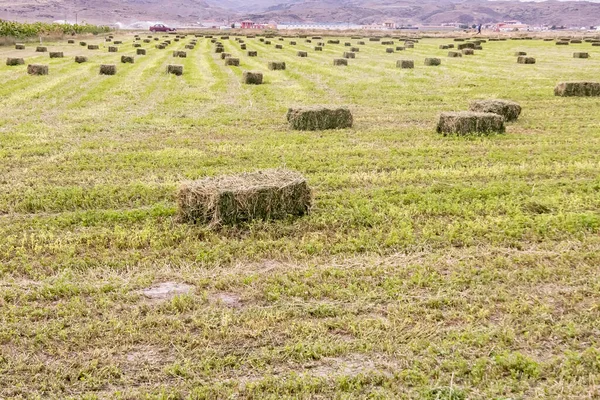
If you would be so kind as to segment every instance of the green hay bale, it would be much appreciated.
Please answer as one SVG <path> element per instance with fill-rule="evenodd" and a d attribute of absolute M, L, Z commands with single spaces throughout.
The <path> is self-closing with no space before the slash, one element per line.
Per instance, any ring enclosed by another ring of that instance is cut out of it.
<path fill-rule="evenodd" d="M 425 65 L 428 66 L 437 66 L 441 65 L 441 59 L 437 58 L 426 58 L 424 62 Z"/>
<path fill-rule="evenodd" d="M 179 76 L 183 75 L 183 65 L 168 65 L 167 68 L 167 74 L 171 74 L 174 75 Z"/>
<path fill-rule="evenodd" d="M 39 46 L 37 47 L 36 48 L 36 52 L 46 52 L 48 51 L 47 47 L 43 46 Z"/>
<path fill-rule="evenodd" d="M 406 69 L 414 69 L 414 60 L 398 60 L 396 64 L 397 68 Z"/>
<path fill-rule="evenodd" d="M 336 66 L 347 66 L 348 64 L 348 60 L 346 59 L 334 59 L 333 61 L 333 65 Z"/>
<path fill-rule="evenodd" d="M 240 59 L 238 58 L 227 57 L 226 59 L 225 57 L 225 65 L 228 66 L 240 66 Z"/>
<path fill-rule="evenodd" d="M 186 223 L 195 223 L 208 224 L 212 226 L 221 225 L 234 225 L 257 219 L 262 220 L 285 219 L 288 215 L 301 216 L 309 213 L 312 202 L 312 195 L 311 190 L 305 178 L 297 172 L 286 170 L 268 170 L 260 172 L 204 179 L 185 183 L 180 187 L 177 198 L 178 208 L 178 221 Z"/>
<path fill-rule="evenodd" d="M 242 78 L 242 82 L 245 84 L 254 85 L 259 85 L 263 83 L 263 73 L 261 72 L 245 71 L 244 70 Z"/>
<path fill-rule="evenodd" d="M 508 122 L 516 121 L 520 115 L 522 110 L 520 105 L 515 102 L 507 100 L 491 99 L 493 100 L 481 100 L 473 101 L 470 105 L 470 111 L 485 113 L 492 113 L 503 116 L 505 121 Z"/>
<path fill-rule="evenodd" d="M 75 62 L 79 64 L 84 63 L 88 61 L 88 58 L 84 56 L 76 56 L 75 58 Z"/>
<path fill-rule="evenodd" d="M 448 52 L 448 57 L 453 58 L 458 58 L 463 56 L 462 52 L 453 51 L 449 51 L 451 52 Z"/>
<path fill-rule="evenodd" d="M 15 47 L 16 50 L 25 50 L 26 48 L 24 44 L 16 44 Z"/>
<path fill-rule="evenodd" d="M 248 57 L 256 57 L 258 56 L 258 52 L 256 51 L 248 51 L 247 54 Z"/>
<path fill-rule="evenodd" d="M 89 45 L 87 46 L 88 50 L 99 50 L 99 46 L 97 45 Z"/>
<path fill-rule="evenodd" d="M 27 71 L 29 75 L 48 75 L 49 73 L 49 69 L 48 65 L 35 64 L 31 64 L 29 65 L 28 66 Z"/>
<path fill-rule="evenodd" d="M 449 112 L 441 113 L 437 128 L 437 132 L 445 136 L 449 134 L 463 135 L 476 134 L 505 133 L 504 119 L 502 116 L 492 113 L 482 113 L 476 112 L 464 111 L 462 112 Z"/>
<path fill-rule="evenodd" d="M 536 59 L 532 57 L 528 57 L 520 56 L 522 57 L 518 57 L 517 62 L 519 64 L 534 64 L 536 63 Z"/>
<path fill-rule="evenodd" d="M 349 59 L 354 59 L 356 58 L 356 54 L 352 52 L 344 52 L 343 55 L 344 58 Z"/>
<path fill-rule="evenodd" d="M 469 49 L 473 49 L 475 48 L 475 44 L 473 43 L 460 43 L 462 44 L 458 44 L 457 48 L 458 50 Z"/>
<path fill-rule="evenodd" d="M 304 58 L 308 57 L 308 53 L 304 51 L 298 51 L 297 54 L 298 57 Z"/>
<path fill-rule="evenodd" d="M 280 62 L 270 61 L 272 62 L 268 62 L 268 69 L 271 70 L 285 70 L 286 68 L 286 63 L 284 62 Z"/>
<path fill-rule="evenodd" d="M 473 49 L 467 48 L 466 49 L 462 49 L 462 51 L 461 51 L 463 55 L 474 55 L 475 53 Z"/>
<path fill-rule="evenodd" d="M 568 97 L 595 97 L 600 96 L 600 83 L 596 82 L 588 82 L 580 81 L 578 82 L 562 82 L 557 85 L 554 90 L 555 96 Z"/>
<path fill-rule="evenodd" d="M 138 48 L 136 52 L 137 55 L 146 55 L 147 53 L 146 49 Z"/>
<path fill-rule="evenodd" d="M 585 59 L 589 58 L 589 53 L 585 52 L 575 52 L 574 54 L 573 52 L 573 57 L 576 58 L 581 59 Z"/>
<path fill-rule="evenodd" d="M 108 47 L 108 52 L 114 53 L 118 52 L 118 48 L 113 46 L 109 46 L 111 47 Z"/>
<path fill-rule="evenodd" d="M 317 130 L 340 129 L 352 127 L 353 122 L 353 118 L 349 109 L 344 107 L 340 108 L 311 107 L 309 108 L 289 108 L 287 115 L 287 119 L 292 129 L 297 130 L 304 130 L 313 131 Z"/>
<path fill-rule="evenodd" d="M 133 64 L 135 62 L 135 58 L 132 56 L 123 55 L 121 58 L 121 63 L 128 63 Z"/>
<path fill-rule="evenodd" d="M 7 58 L 6 63 L 7 66 L 13 66 L 24 65 L 25 63 L 24 59 L 22 58 L 9 58 L 11 57 Z"/>
<path fill-rule="evenodd" d="M 116 65 L 112 64 L 103 64 L 101 65 L 100 66 L 100 72 L 99 70 L 100 75 L 105 75 L 109 76 L 116 75 L 117 70 Z"/>
<path fill-rule="evenodd" d="M 173 57 L 176 58 L 187 58 L 187 52 L 183 51 L 173 51 Z"/>

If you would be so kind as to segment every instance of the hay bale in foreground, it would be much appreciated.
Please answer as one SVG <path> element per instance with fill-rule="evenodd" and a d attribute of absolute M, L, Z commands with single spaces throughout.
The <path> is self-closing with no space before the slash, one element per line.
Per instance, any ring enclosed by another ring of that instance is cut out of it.
<path fill-rule="evenodd" d="M 214 225 L 233 225 L 257 219 L 265 220 L 282 219 L 289 215 L 300 216 L 306 215 L 310 210 L 312 202 L 312 193 L 305 178 L 297 172 L 286 170 L 267 170 L 267 171 L 206 179 L 185 183 L 180 188 L 178 194 L 178 221 L 189 223 L 198 223 Z"/>
<path fill-rule="evenodd" d="M 49 57 L 53 59 L 54 58 L 62 58 L 64 57 L 64 53 L 62 52 L 50 52 L 49 55 Z"/>
<path fill-rule="evenodd" d="M 48 65 L 34 64 L 29 64 L 28 67 L 27 71 L 29 75 L 48 75 L 49 73 L 49 69 Z"/>
<path fill-rule="evenodd" d="M 396 66 L 398 67 L 396 68 L 407 69 L 414 69 L 414 60 L 398 60 Z"/>
<path fill-rule="evenodd" d="M 183 73 L 183 65 L 168 65 L 167 68 L 167 74 L 172 74 L 177 76 L 181 76 Z"/>
<path fill-rule="evenodd" d="M 272 62 L 268 62 L 268 69 L 271 70 L 285 70 L 286 68 L 286 63 L 284 62 L 280 62 L 270 61 Z"/>
<path fill-rule="evenodd" d="M 344 107 L 338 108 L 312 107 L 307 108 L 289 108 L 287 115 L 287 119 L 292 129 L 297 130 L 304 130 L 309 131 L 333 129 L 340 129 L 352 127 L 353 122 L 353 118 L 349 109 Z"/>
<path fill-rule="evenodd" d="M 536 59 L 532 57 L 526 57 L 520 56 L 522 57 L 518 57 L 517 62 L 519 64 L 534 64 L 536 63 Z"/>
<path fill-rule="evenodd" d="M 11 57 L 7 58 L 6 65 L 9 66 L 13 66 L 24 65 L 25 63 L 24 59 L 22 58 L 9 58 Z"/>
<path fill-rule="evenodd" d="M 573 52 L 573 57 L 576 58 L 581 59 L 585 59 L 589 58 L 589 53 L 585 52 L 575 52 L 574 54 Z"/>
<path fill-rule="evenodd" d="M 462 112 L 447 112 L 441 113 L 437 128 L 437 132 L 445 136 L 449 134 L 465 135 L 472 134 L 505 133 L 504 119 L 502 116 L 492 113 L 484 113 L 464 111 Z"/>
<path fill-rule="evenodd" d="M 505 121 L 509 122 L 517 120 L 520 115 L 522 110 L 520 105 L 517 103 L 512 101 L 506 100 L 490 99 L 492 100 L 481 100 L 473 101 L 470 105 L 470 111 L 486 113 L 494 113 L 503 116 Z"/>
<path fill-rule="evenodd" d="M 117 68 L 116 70 L 116 65 L 112 64 L 104 64 L 100 65 L 100 75 L 104 75 L 111 76 L 116 74 Z"/>
<path fill-rule="evenodd" d="M 262 72 L 244 71 L 243 74 L 242 81 L 244 84 L 259 85 L 263 83 L 263 76 Z"/>
<path fill-rule="evenodd" d="M 125 55 L 121 57 L 121 63 L 129 63 L 133 64 L 135 62 L 135 58 L 132 56 L 127 56 Z"/>
<path fill-rule="evenodd" d="M 348 66 L 348 61 L 349 60 L 341 58 L 343 59 L 334 59 L 333 61 L 333 65 L 336 66 Z"/>
<path fill-rule="evenodd" d="M 441 59 L 437 58 L 426 58 L 424 63 L 425 63 L 426 66 L 437 66 L 441 65 Z"/>
<path fill-rule="evenodd" d="M 600 96 L 600 83 L 596 82 L 586 82 L 580 81 L 578 82 L 562 82 L 558 84 L 555 88 L 555 96 L 568 97 L 593 97 Z"/>
<path fill-rule="evenodd" d="M 88 61 L 88 58 L 84 56 L 76 56 L 75 58 L 75 62 L 79 64 L 84 63 Z"/>

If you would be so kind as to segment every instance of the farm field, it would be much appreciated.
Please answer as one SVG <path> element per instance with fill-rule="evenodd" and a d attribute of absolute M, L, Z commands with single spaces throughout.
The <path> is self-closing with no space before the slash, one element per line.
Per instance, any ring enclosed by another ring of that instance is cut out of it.
<path fill-rule="evenodd" d="M 233 37 L 222 41 L 226 52 L 241 59 L 240 67 L 226 66 L 209 39 L 201 38 L 185 58 L 173 59 L 173 50 L 184 50 L 192 35 L 159 51 L 154 42 L 141 44 L 148 52 L 130 64 L 120 64 L 121 55 L 135 55 L 132 34 L 121 34 L 118 53 L 109 53 L 101 36 L 86 42 L 101 45 L 97 51 L 64 42 L 43 44 L 51 51 L 64 51 L 65 58 L 51 59 L 27 43 L 25 51 L 0 46 L 0 398 L 138 399 L 313 398 L 500 399 L 594 399 L 600 394 L 600 98 L 555 97 L 553 90 L 558 81 L 600 81 L 600 48 L 587 43 L 560 46 L 539 40 L 488 42 L 473 56 L 450 58 L 439 47 L 453 39 L 423 39 L 412 48 L 387 54 L 382 43 L 367 41 L 347 67 L 333 67 L 333 60 L 359 41 L 346 38 L 315 53 L 315 42 L 245 39 L 248 50 L 258 50 L 258 57 L 247 57 Z M 307 217 L 216 228 L 178 223 L 176 197 L 180 183 L 199 178 L 283 167 L 303 173 L 313 190 L 313 209 Z M 435 128 L 440 112 L 467 110 L 472 99 L 512 99 L 524 107 L 519 121 L 508 123 L 505 135 L 463 137 L 438 135 Z M 343 105 L 353 110 L 353 128 L 309 133 L 289 130 L 285 117 L 288 106 Z M 243 70 L 263 71 L 265 85 L 241 85 Z M 48 76 L 28 76 L 27 63 L 49 64 Z M 178 290 L 174 295 L 143 292 L 165 283 Z M 99 76 L 99 64 L 117 64 L 116 76 Z M 517 64 L 517 50 L 536 58 L 536 65 Z M 267 61 L 286 61 L 286 71 L 268 71 Z M 166 75 L 167 64 L 182 64 L 183 76 Z M 414 59 L 414 70 L 395 68 L 398 59 Z M 6 57 L 25 57 L 25 65 L 5 66 Z M 441 66 L 424 66 L 425 57 L 441 57 Z M 590 52 L 590 59 L 573 59 L 575 51 Z M 74 63 L 77 54 L 89 57 L 88 63 Z M 295 56 L 298 50 L 309 52 L 307 59 Z"/>

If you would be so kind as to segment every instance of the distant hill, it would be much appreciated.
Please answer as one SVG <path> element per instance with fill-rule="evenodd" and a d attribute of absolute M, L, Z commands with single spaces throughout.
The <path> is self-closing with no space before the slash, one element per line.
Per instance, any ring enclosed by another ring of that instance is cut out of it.
<path fill-rule="evenodd" d="M 553 1 L 537 2 L 469 0 L 321 0 L 258 0 L 254 1 L 238 0 L 0 0 L 0 18 L 5 19 L 50 21 L 66 19 L 73 22 L 76 12 L 79 21 L 85 20 L 91 23 L 132 23 L 138 21 L 159 21 L 174 24 L 186 24 L 202 20 L 232 21 L 248 18 L 258 21 L 295 22 L 330 22 L 379 23 L 386 20 L 408 24 L 428 23 L 435 24 L 455 22 L 472 23 L 482 23 L 506 20 L 518 20 L 525 23 L 573 26 L 600 26 L 600 3 L 581 1 Z"/>

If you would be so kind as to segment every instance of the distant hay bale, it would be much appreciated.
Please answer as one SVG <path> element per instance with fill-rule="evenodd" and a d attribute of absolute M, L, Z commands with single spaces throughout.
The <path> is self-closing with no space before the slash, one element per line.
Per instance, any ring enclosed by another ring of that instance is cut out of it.
<path fill-rule="evenodd" d="M 356 54 L 352 52 L 344 52 L 343 55 L 344 58 L 349 59 L 354 59 L 356 58 Z"/>
<path fill-rule="evenodd" d="M 216 47 L 215 49 L 215 53 L 218 54 L 220 53 L 224 53 L 224 48 L 222 47 Z"/>
<path fill-rule="evenodd" d="M 89 45 L 87 46 L 88 50 L 99 50 L 99 46 L 97 45 Z"/>
<path fill-rule="evenodd" d="M 394 49 L 396 49 L 396 51 L 404 51 L 405 49 L 406 48 L 402 46 L 398 46 Z"/>
<path fill-rule="evenodd" d="M 457 38 L 452 39 L 456 42 L 464 42 L 465 40 L 466 39 L 458 38 Z"/>
<path fill-rule="evenodd" d="M 16 50 L 25 50 L 25 48 L 26 48 L 24 44 L 16 44 L 15 47 Z"/>
<path fill-rule="evenodd" d="M 349 109 L 344 107 L 338 108 L 313 107 L 307 108 L 289 108 L 287 115 L 287 119 L 292 129 L 297 130 L 304 130 L 313 131 L 317 130 L 340 129 L 352 127 L 353 122 L 353 118 Z"/>
<path fill-rule="evenodd" d="M 240 47 L 241 50 L 245 50 L 247 49 L 247 45 L 245 44 L 241 44 Z"/>
<path fill-rule="evenodd" d="M 229 57 L 225 59 L 225 65 L 228 66 L 240 66 L 240 59 L 238 58 Z"/>
<path fill-rule="evenodd" d="M 518 51 L 517 53 L 516 51 L 514 55 L 518 57 L 521 56 L 527 56 L 527 53 L 522 51 Z"/>
<path fill-rule="evenodd" d="M 386 48 L 386 53 L 391 54 L 389 53 L 394 53 L 394 49 L 392 48 Z"/>
<path fill-rule="evenodd" d="M 297 54 L 298 57 L 302 57 L 303 58 L 308 57 L 308 53 L 304 51 L 298 51 Z"/>
<path fill-rule="evenodd" d="M 453 44 L 449 44 L 447 45 L 448 49 L 454 49 L 455 47 L 455 45 Z"/>
<path fill-rule="evenodd" d="M 295 41 L 290 41 L 290 43 L 289 44 L 293 46 L 297 45 L 297 42 Z"/>
<path fill-rule="evenodd" d="M 138 48 L 136 52 L 137 55 L 145 55 L 147 54 L 146 49 Z"/>
<path fill-rule="evenodd" d="M 557 40 L 556 45 L 569 45 L 569 42 L 565 41 L 558 41 Z"/>
<path fill-rule="evenodd" d="M 582 40 L 578 39 L 574 39 L 570 40 L 570 43 L 575 44 L 581 44 L 582 42 Z"/>
<path fill-rule="evenodd" d="M 158 44 L 160 45 L 156 45 L 155 48 L 161 50 L 163 50 L 167 47 L 163 44 Z"/>
<path fill-rule="evenodd" d="M 274 46 L 276 47 L 274 48 L 279 49 L 283 49 L 283 45 L 278 44 Z"/>
<path fill-rule="evenodd" d="M 355 53 L 360 52 L 360 48 L 358 47 L 351 47 L 351 52 Z"/>
<path fill-rule="evenodd" d="M 187 52 L 183 51 L 173 51 L 173 57 L 178 58 L 187 58 Z"/>
<path fill-rule="evenodd" d="M 505 133 L 504 119 L 502 116 L 492 113 L 484 113 L 465 111 L 460 112 L 447 112 L 441 113 L 437 128 L 437 132 L 444 135 L 453 134 L 461 135 L 476 134 Z"/>
<path fill-rule="evenodd" d="M 13 66 L 24 65 L 25 63 L 24 59 L 22 58 L 9 58 L 11 57 L 7 58 L 6 65 L 9 66 Z"/>
<path fill-rule="evenodd" d="M 360 41 L 356 44 L 360 45 L 364 45 L 367 44 L 363 41 Z"/>
<path fill-rule="evenodd" d="M 453 51 L 449 51 L 451 52 L 448 52 L 448 57 L 453 58 L 458 58 L 463 56 L 462 52 Z"/>
<path fill-rule="evenodd" d="M 174 75 L 179 76 L 183 75 L 183 65 L 168 65 L 167 68 L 167 74 L 171 74 Z"/>
<path fill-rule="evenodd" d="M 242 82 L 245 84 L 254 85 L 259 85 L 263 83 L 263 72 L 245 71 L 244 70 L 242 78 Z"/>
<path fill-rule="evenodd" d="M 123 55 L 121 58 L 121 63 L 129 63 L 133 64 L 135 62 L 135 58 L 132 56 Z"/>
<path fill-rule="evenodd" d="M 37 47 L 36 48 L 36 52 L 46 52 L 48 51 L 47 47 L 43 46 L 39 46 Z"/>
<path fill-rule="evenodd" d="M 458 51 L 459 50 L 468 49 L 473 49 L 475 48 L 475 44 L 473 43 L 467 42 L 469 43 L 462 43 L 457 46 Z"/>
<path fill-rule="evenodd" d="M 79 64 L 84 63 L 88 61 L 88 58 L 84 56 L 76 56 L 75 58 L 75 62 Z"/>
<path fill-rule="evenodd" d="M 351 47 L 352 45 L 353 44 L 349 42 L 345 42 L 344 45 L 346 47 Z"/>
<path fill-rule="evenodd" d="M 67 42 L 69 43 L 67 44 L 74 44 L 75 42 L 75 40 L 71 39 L 70 38 Z"/>
<path fill-rule="evenodd" d="M 554 90 L 555 96 L 568 97 L 595 97 L 600 96 L 600 83 L 596 82 L 591 82 L 579 81 L 577 82 L 562 82 L 557 85 Z"/>
<path fill-rule="evenodd" d="M 109 46 L 111 47 L 108 47 L 108 52 L 113 52 L 111 53 L 118 52 L 118 48 L 113 46 Z"/>
<path fill-rule="evenodd" d="M 585 52 L 577 52 L 573 53 L 573 55 L 574 58 L 585 59 L 589 58 L 589 53 Z"/>
<path fill-rule="evenodd" d="M 161 39 L 157 37 L 152 40 L 156 41 L 159 41 Z"/>
<path fill-rule="evenodd" d="M 394 41 L 382 41 L 381 44 L 382 45 L 388 46 L 389 45 L 393 45 L 394 43 Z"/>
<path fill-rule="evenodd" d="M 439 49 L 444 50 L 448 49 L 448 46 L 446 45 L 439 45 Z"/>
<path fill-rule="evenodd" d="M 286 68 L 286 63 L 284 62 L 280 62 L 270 61 L 272 62 L 268 62 L 268 69 L 271 70 L 285 70 Z"/>
<path fill-rule="evenodd" d="M 414 67 L 414 60 L 398 60 L 396 64 L 397 68 L 406 69 L 413 69 Z"/>
<path fill-rule="evenodd" d="M 377 42 L 381 41 L 381 39 L 377 37 L 373 37 L 369 38 L 369 41 L 372 42 Z"/>
<path fill-rule="evenodd" d="M 600 46 L 600 42 L 594 42 L 596 43 L 592 43 L 593 48 L 594 47 L 596 47 Z"/>
<path fill-rule="evenodd" d="M 348 64 L 348 60 L 346 59 L 334 59 L 333 61 L 333 65 L 336 66 L 347 66 Z"/>
<path fill-rule="evenodd" d="M 410 49 L 414 48 L 414 44 L 412 44 L 408 43 L 410 44 L 405 44 L 405 48 Z"/>
<path fill-rule="evenodd" d="M 340 40 L 335 40 L 331 39 L 327 41 L 327 44 L 340 44 Z"/>
<path fill-rule="evenodd" d="M 473 101 L 470 105 L 470 111 L 497 114 L 503 116 L 506 122 L 516 121 L 521 113 L 521 107 L 517 102 L 506 100 L 492 99 L 490 100 L 481 100 Z"/>
<path fill-rule="evenodd" d="M 534 64 L 536 63 L 536 59 L 532 57 L 526 57 L 522 56 L 517 58 L 517 63 L 522 64 Z"/>
<path fill-rule="evenodd" d="M 233 56 L 229 53 L 221 53 L 221 55 L 220 56 L 222 60 L 225 60 L 227 58 Z"/>
<path fill-rule="evenodd" d="M 195 223 L 208 224 L 212 226 L 221 225 L 234 225 L 256 219 L 265 220 L 285 219 L 288 215 L 301 216 L 309 213 L 312 202 L 312 195 L 311 190 L 305 178 L 297 172 L 286 170 L 269 170 L 260 172 L 212 178 L 207 178 L 193 182 L 184 183 L 180 188 L 178 194 L 178 221 L 186 223 Z"/>
<path fill-rule="evenodd" d="M 62 52 L 50 52 L 49 55 L 50 58 L 62 58 L 64 57 L 64 53 Z"/>
<path fill-rule="evenodd" d="M 324 49 L 320 46 L 315 46 L 314 49 L 316 51 L 321 51 Z"/>
<path fill-rule="evenodd" d="M 441 65 L 441 59 L 437 58 L 426 58 L 424 62 L 425 65 L 428 66 L 437 66 Z"/>
<path fill-rule="evenodd" d="M 112 42 L 112 39 L 111 38 L 107 38 L 106 37 L 105 42 Z"/>
<path fill-rule="evenodd" d="M 49 73 L 49 69 L 48 65 L 35 64 L 31 64 L 29 65 L 28 66 L 27 71 L 29 75 L 48 75 Z"/>
<path fill-rule="evenodd" d="M 115 75 L 117 70 L 116 65 L 112 64 L 103 64 L 101 65 L 100 66 L 100 75 L 106 75 L 110 76 Z"/>
<path fill-rule="evenodd" d="M 144 39 L 143 42 L 146 43 L 151 43 L 151 40 L 149 39 Z"/>
<path fill-rule="evenodd" d="M 478 45 L 479 46 L 476 46 L 475 45 L 474 50 L 483 50 L 482 46 Z"/>
<path fill-rule="evenodd" d="M 248 51 L 247 54 L 248 57 L 256 57 L 258 56 L 258 52 L 256 51 Z"/>
<path fill-rule="evenodd" d="M 142 45 L 138 43 L 134 43 L 133 46 L 135 48 L 140 48 L 141 46 Z"/>
<path fill-rule="evenodd" d="M 87 43 L 82 41 L 78 44 L 80 44 L 80 46 L 85 46 L 83 47 L 87 46 Z"/>
<path fill-rule="evenodd" d="M 263 43 L 266 45 L 271 45 L 271 41 L 267 40 Z"/>
<path fill-rule="evenodd" d="M 473 55 L 475 54 L 473 49 L 467 48 L 463 49 L 461 50 L 463 51 L 461 51 L 463 55 Z"/>

